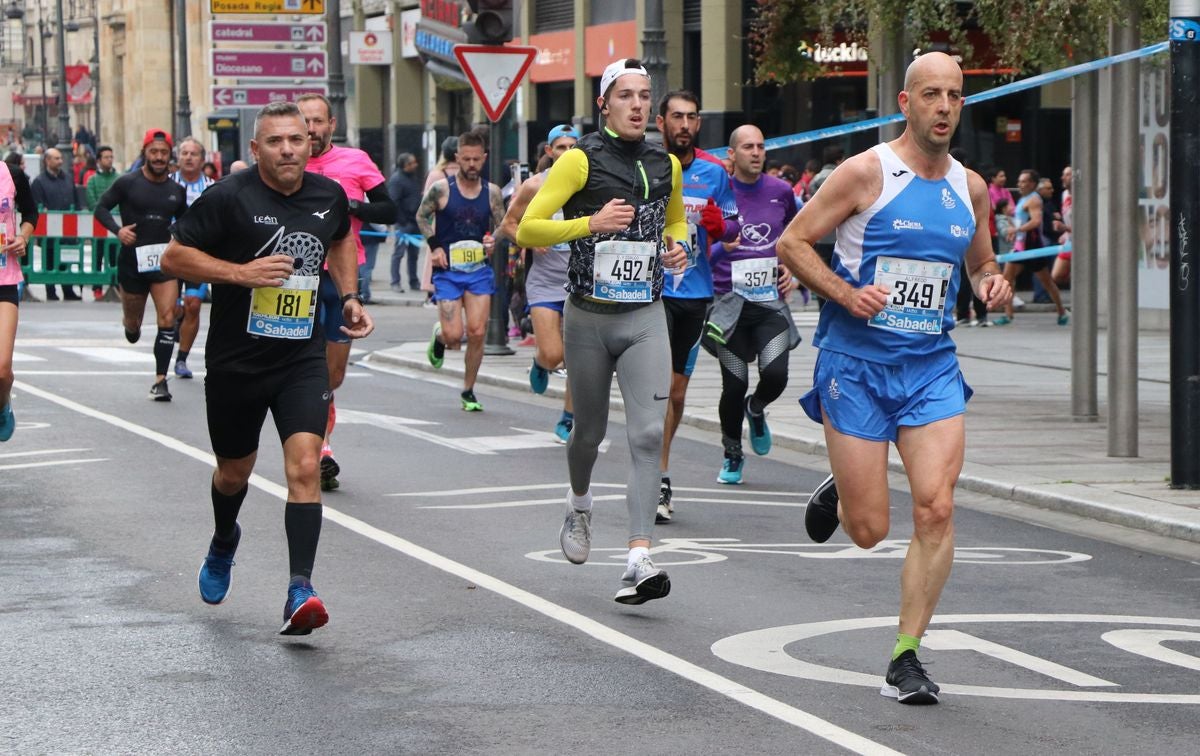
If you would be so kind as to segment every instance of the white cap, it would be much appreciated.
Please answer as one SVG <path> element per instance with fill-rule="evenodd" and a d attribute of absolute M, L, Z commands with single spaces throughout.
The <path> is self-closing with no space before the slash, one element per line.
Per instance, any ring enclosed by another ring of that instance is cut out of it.
<path fill-rule="evenodd" d="M 606 96 L 607 93 L 612 84 L 621 76 L 628 73 L 639 74 L 646 77 L 649 81 L 650 76 L 647 70 L 638 61 L 638 65 L 634 66 L 629 65 L 629 59 L 620 59 L 608 65 L 602 73 L 600 91 L 602 96 Z"/>

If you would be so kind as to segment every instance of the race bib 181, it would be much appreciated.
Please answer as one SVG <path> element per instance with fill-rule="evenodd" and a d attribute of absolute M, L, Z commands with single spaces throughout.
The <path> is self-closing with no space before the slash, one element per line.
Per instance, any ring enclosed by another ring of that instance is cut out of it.
<path fill-rule="evenodd" d="M 300 276 L 294 275 L 287 278 L 282 286 L 253 289 L 247 331 L 250 335 L 289 339 L 307 339 L 312 337 L 320 276 Z"/>

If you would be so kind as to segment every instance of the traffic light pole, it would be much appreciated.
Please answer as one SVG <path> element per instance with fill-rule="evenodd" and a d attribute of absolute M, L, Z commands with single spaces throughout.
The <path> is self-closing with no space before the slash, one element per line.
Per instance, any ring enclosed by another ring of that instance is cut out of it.
<path fill-rule="evenodd" d="M 1196 219 L 1200 209 L 1200 175 L 1196 170 L 1200 158 L 1200 0 L 1170 0 L 1170 45 L 1171 90 L 1169 207 L 1170 211 L 1170 257 L 1169 270 L 1170 292 L 1170 398 L 1171 488 L 1200 489 L 1200 258 L 1196 253 L 1200 232 Z"/>
<path fill-rule="evenodd" d="M 492 297 L 484 351 L 484 355 L 511 355 L 516 353 L 508 344 L 506 322 L 506 312 L 508 300 L 507 255 L 508 244 L 502 244 L 497 238 L 490 258 L 494 279 L 495 292 Z M 500 187 L 503 162 L 500 146 L 500 130 L 495 122 L 489 124 L 488 148 L 489 160 L 489 182 L 485 182 L 485 189 L 490 190 L 489 183 L 495 183 Z"/>

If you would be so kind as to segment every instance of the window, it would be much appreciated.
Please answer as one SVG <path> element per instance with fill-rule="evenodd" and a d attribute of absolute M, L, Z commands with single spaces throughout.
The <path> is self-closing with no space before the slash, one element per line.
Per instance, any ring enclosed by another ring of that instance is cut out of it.
<path fill-rule="evenodd" d="M 574 0 L 537 0 L 534 7 L 534 33 L 540 33 L 570 29 L 575 26 L 574 15 Z"/>

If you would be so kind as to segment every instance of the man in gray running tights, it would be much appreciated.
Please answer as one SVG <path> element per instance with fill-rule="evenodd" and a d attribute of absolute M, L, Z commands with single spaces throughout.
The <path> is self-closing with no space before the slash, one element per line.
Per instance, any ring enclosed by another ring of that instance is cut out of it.
<path fill-rule="evenodd" d="M 605 68 L 597 104 L 606 123 L 601 131 L 586 135 L 556 161 L 519 224 L 516 241 L 523 247 L 542 247 L 567 242 L 571 248 L 568 270 L 568 298 L 564 313 L 564 344 L 569 386 L 575 405 L 575 423 L 566 448 L 571 487 L 560 542 L 565 557 L 576 565 L 585 562 L 590 551 L 591 475 L 606 430 L 612 374 L 616 371 L 624 403 L 631 462 L 626 494 L 630 525 L 628 564 L 614 600 L 628 605 L 668 596 L 671 582 L 664 571 L 655 567 L 648 555 L 658 500 L 659 466 L 665 412 L 671 384 L 670 347 L 661 296 L 665 269 L 679 270 L 688 257 L 680 162 L 660 148 L 646 143 L 645 131 L 652 114 L 650 77 L 637 59 L 622 59 Z M 564 220 L 552 219 L 561 208 Z"/>

